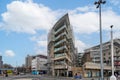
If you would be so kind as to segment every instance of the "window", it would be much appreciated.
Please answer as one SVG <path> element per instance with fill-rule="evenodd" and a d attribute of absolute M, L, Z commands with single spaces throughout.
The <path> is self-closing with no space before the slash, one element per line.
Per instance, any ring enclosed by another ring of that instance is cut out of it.
<path fill-rule="evenodd" d="M 105 52 L 104 55 L 105 57 Z"/>
<path fill-rule="evenodd" d="M 109 61 L 111 58 L 112 57 L 109 57 Z"/>

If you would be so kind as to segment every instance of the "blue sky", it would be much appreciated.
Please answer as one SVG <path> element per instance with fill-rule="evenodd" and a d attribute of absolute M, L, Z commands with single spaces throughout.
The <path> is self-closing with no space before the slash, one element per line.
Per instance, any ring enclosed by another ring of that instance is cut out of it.
<path fill-rule="evenodd" d="M 47 55 L 47 35 L 49 31 L 53 26 L 57 20 L 65 14 L 68 13 L 69 15 L 71 25 L 73 26 L 75 38 L 75 45 L 78 49 L 79 52 L 83 52 L 83 50 L 92 46 L 99 44 L 99 32 L 98 11 L 93 3 L 98 0 L 0 0 L 0 54 L 1 56 L 2 54 L 4 63 L 12 64 L 13 66 L 20 65 L 25 63 L 25 58 L 27 54 L 34 55 L 38 54 L 42 54 Z M 109 41 L 110 39 L 110 25 L 114 25 L 113 29 L 114 31 L 114 38 L 120 38 L 120 1 L 118 0 L 105 0 L 108 2 L 104 5 L 102 5 L 102 24 L 103 38 L 103 42 Z"/>

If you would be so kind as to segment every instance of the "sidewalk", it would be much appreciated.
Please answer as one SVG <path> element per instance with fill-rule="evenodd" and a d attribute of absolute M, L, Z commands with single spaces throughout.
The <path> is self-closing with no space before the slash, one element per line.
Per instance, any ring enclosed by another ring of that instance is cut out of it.
<path fill-rule="evenodd" d="M 100 80 L 100 78 L 85 78 L 82 80 L 93 80 L 91 79 L 96 80 Z M 104 78 L 104 80 L 111 80 L 108 78 Z"/>
<path fill-rule="evenodd" d="M 50 77 L 58 80 L 77 80 L 72 77 Z M 82 80 L 93 80 L 91 79 L 96 80 L 100 80 L 100 78 L 82 78 Z M 105 77 L 104 80 L 111 80 L 109 78 Z"/>

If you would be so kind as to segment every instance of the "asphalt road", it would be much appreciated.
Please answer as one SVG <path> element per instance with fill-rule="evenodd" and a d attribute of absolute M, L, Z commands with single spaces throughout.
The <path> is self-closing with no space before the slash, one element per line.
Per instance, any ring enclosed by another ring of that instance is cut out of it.
<path fill-rule="evenodd" d="M 10 76 L 6 77 L 0 76 L 0 80 L 75 80 L 75 79 L 68 77 L 58 77 L 44 76 L 36 75 L 32 75 L 28 74 L 30 75 L 24 75 Z M 83 78 L 85 79 L 81 79 L 84 80 L 92 80 L 92 78 Z M 109 78 L 105 78 L 104 80 L 109 80 Z M 95 78 L 94 80 L 101 80 L 96 78 Z M 116 79 L 119 80 L 120 80 L 120 78 Z"/>

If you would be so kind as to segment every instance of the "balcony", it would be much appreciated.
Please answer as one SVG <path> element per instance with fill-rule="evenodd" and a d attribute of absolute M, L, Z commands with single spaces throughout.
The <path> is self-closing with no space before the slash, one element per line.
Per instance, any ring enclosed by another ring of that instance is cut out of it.
<path fill-rule="evenodd" d="M 55 30 L 55 34 L 59 32 L 65 28 L 67 27 L 64 25 L 56 31 Z"/>
<path fill-rule="evenodd" d="M 114 61 L 118 61 L 116 62 L 120 61 L 120 56 L 114 56 Z"/>
<path fill-rule="evenodd" d="M 72 62 L 70 58 L 66 53 L 61 53 L 63 54 L 59 54 L 56 56 L 55 57 L 53 60 L 61 60 L 59 59 L 63 60 L 61 59 L 66 59 L 71 62 Z"/>
<path fill-rule="evenodd" d="M 59 39 L 61 36 L 66 35 L 67 37 L 67 33 L 65 32 L 62 33 L 55 38 L 55 40 Z"/>
<path fill-rule="evenodd" d="M 67 65 L 66 65 L 60 64 L 62 65 L 55 65 L 54 68 L 57 69 L 67 69 L 68 68 Z"/>
<path fill-rule="evenodd" d="M 60 51 L 64 49 L 68 50 L 69 49 L 65 46 L 63 46 L 59 48 L 55 48 L 54 51 L 55 52 L 56 52 Z"/>
<path fill-rule="evenodd" d="M 114 63 L 115 66 L 120 66 L 120 61 L 117 61 L 115 62 Z"/>
<path fill-rule="evenodd" d="M 56 43 L 55 44 L 54 46 L 56 46 L 66 41 L 66 39 L 64 39 Z"/>
<path fill-rule="evenodd" d="M 60 54 L 56 53 L 58 54 L 54 54 L 54 58 L 56 58 L 60 57 L 65 56 L 65 53 L 58 53 Z"/>
<path fill-rule="evenodd" d="M 56 60 L 65 59 L 66 58 L 65 54 L 64 56 L 56 57 L 53 59 Z"/>

